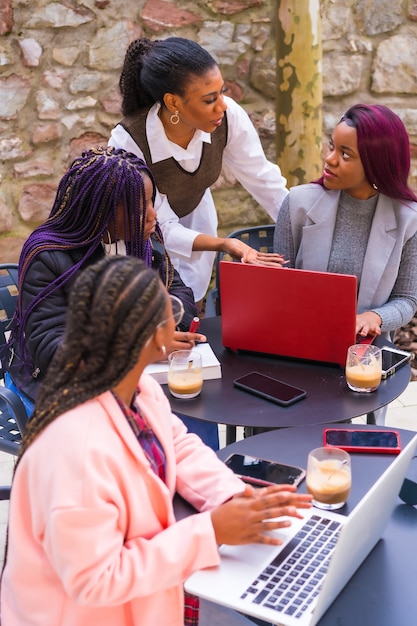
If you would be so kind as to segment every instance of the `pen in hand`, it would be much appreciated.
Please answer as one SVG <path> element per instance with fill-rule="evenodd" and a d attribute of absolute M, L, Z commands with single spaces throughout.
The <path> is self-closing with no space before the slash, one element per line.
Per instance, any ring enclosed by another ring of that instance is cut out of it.
<path fill-rule="evenodd" d="M 197 316 L 193 318 L 190 324 L 189 331 L 190 332 L 194 333 L 198 331 L 200 324 L 200 320 Z"/>

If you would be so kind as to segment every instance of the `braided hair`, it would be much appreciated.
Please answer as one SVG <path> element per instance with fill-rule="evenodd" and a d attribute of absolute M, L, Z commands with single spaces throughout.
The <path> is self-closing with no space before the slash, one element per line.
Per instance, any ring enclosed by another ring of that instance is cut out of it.
<path fill-rule="evenodd" d="M 35 229 L 23 245 L 19 262 L 19 289 L 20 293 L 25 280 L 27 269 L 37 255 L 45 251 L 68 250 L 80 249 L 80 259 L 71 267 L 49 284 L 34 297 L 24 312 L 20 297 L 12 327 L 13 336 L 18 325 L 24 330 L 29 316 L 38 304 L 52 294 L 75 276 L 88 259 L 101 247 L 103 235 L 112 223 L 116 229 L 116 216 L 119 204 L 122 203 L 124 214 L 124 229 L 127 254 L 144 260 L 149 267 L 152 263 L 152 248 L 149 240 L 145 240 L 143 236 L 146 218 L 146 198 L 143 174 L 149 176 L 155 187 L 151 172 L 143 160 L 124 150 L 111 147 L 99 147 L 85 152 L 75 160 L 60 181 L 52 210 L 46 222 Z M 169 258 L 166 252 L 166 278 L 164 282 L 168 289 L 172 281 L 173 269 Z M 157 239 L 163 243 L 162 233 L 157 223 L 155 235 Z M 20 336 L 22 354 L 25 353 L 23 331 Z"/>
<path fill-rule="evenodd" d="M 141 38 L 132 42 L 127 49 L 119 82 L 119 86 L 122 96 L 122 112 L 125 116 L 133 113 L 140 108 L 151 105 L 156 102 L 162 103 L 165 93 L 177 94 L 183 97 L 188 84 L 193 77 L 200 77 L 217 65 L 216 61 L 207 51 L 194 41 L 178 37 L 170 37 L 163 40 L 156 40 L 152 41 L 147 38 Z"/>
<path fill-rule="evenodd" d="M 82 270 L 71 287 L 64 337 L 51 362 L 40 386 L 33 415 L 30 420 L 22 442 L 19 459 L 42 431 L 60 415 L 116 386 L 135 365 L 145 344 L 166 315 L 166 292 L 157 272 L 148 268 L 142 260 L 126 256 L 106 257 Z"/>

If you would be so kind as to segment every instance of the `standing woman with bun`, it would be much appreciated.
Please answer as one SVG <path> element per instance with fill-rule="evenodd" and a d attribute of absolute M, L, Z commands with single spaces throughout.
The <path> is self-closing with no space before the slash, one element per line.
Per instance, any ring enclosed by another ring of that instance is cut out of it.
<path fill-rule="evenodd" d="M 157 188 L 155 205 L 166 245 L 175 267 L 186 284 L 191 287 L 197 303 L 204 298 L 210 281 L 216 251 L 223 251 L 244 262 L 280 266 L 283 261 L 282 255 L 260 253 L 237 239 L 217 237 L 217 215 L 210 188 L 217 180 L 224 164 L 272 218 L 276 219 L 280 204 L 288 192 L 279 167 L 267 160 L 256 131 L 249 117 L 240 106 L 225 94 L 227 90 L 220 69 L 211 55 L 197 43 L 184 38 L 170 37 L 164 40 L 139 39 L 131 43 L 127 50 L 120 79 L 123 119 L 112 131 L 109 143 L 135 153 L 146 161 L 153 174 Z"/>

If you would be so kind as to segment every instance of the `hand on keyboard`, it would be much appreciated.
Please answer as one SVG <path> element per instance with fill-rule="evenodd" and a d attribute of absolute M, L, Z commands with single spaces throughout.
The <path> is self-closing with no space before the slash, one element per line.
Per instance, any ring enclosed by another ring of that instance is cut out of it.
<path fill-rule="evenodd" d="M 243 492 L 212 511 L 211 515 L 217 543 L 235 545 L 250 543 L 261 543 L 273 545 L 279 545 L 281 540 L 265 532 L 291 526 L 291 520 L 280 520 L 272 519 L 284 516 L 302 518 L 302 516 L 297 509 L 311 507 L 311 496 L 307 494 L 298 494 L 294 486 L 286 485 L 274 485 L 256 490 L 247 484 Z"/>

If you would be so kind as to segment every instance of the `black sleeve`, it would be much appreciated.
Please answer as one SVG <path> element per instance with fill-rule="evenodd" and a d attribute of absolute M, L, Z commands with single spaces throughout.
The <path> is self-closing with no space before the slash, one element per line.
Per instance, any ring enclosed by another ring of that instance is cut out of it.
<path fill-rule="evenodd" d="M 194 316 L 198 316 L 199 312 L 195 304 L 194 297 L 192 289 L 186 286 L 182 280 L 178 272 L 174 268 L 174 274 L 172 282 L 168 290 L 171 295 L 174 295 L 182 301 L 184 308 L 184 316 L 178 330 L 184 331 L 188 331 L 191 322 Z M 159 251 L 154 249 L 153 254 L 153 268 L 158 271 L 164 284 L 165 284 L 166 274 L 166 263 L 164 257 Z"/>
<path fill-rule="evenodd" d="M 69 283 L 59 288 L 40 302 L 29 316 L 24 330 L 26 349 L 35 369 L 39 369 L 41 376 L 46 370 L 63 336 L 65 324 L 65 319 L 68 302 Z M 32 301 L 36 296 L 74 263 L 70 256 L 65 253 L 55 252 L 42 252 L 34 258 L 27 271 L 20 295 L 24 312 Z"/>
<path fill-rule="evenodd" d="M 171 286 L 169 289 L 169 293 L 176 296 L 183 302 L 184 310 L 184 316 L 182 321 L 179 326 L 179 330 L 184 331 L 188 331 L 191 322 L 194 316 L 199 316 L 199 312 L 195 304 L 194 297 L 192 290 L 184 284 L 178 272 L 174 269 L 174 278 Z"/>
<path fill-rule="evenodd" d="M 35 400 L 39 385 L 56 350 L 63 336 L 68 298 L 69 284 L 62 286 L 38 304 L 29 316 L 24 327 L 20 326 L 16 327 L 14 339 L 9 347 L 7 369 L 18 389 L 31 399 Z M 42 252 L 33 259 L 28 268 L 23 285 L 20 290 L 19 297 L 24 314 L 35 297 L 67 269 L 75 263 L 68 253 L 54 251 L 52 252 Z"/>

